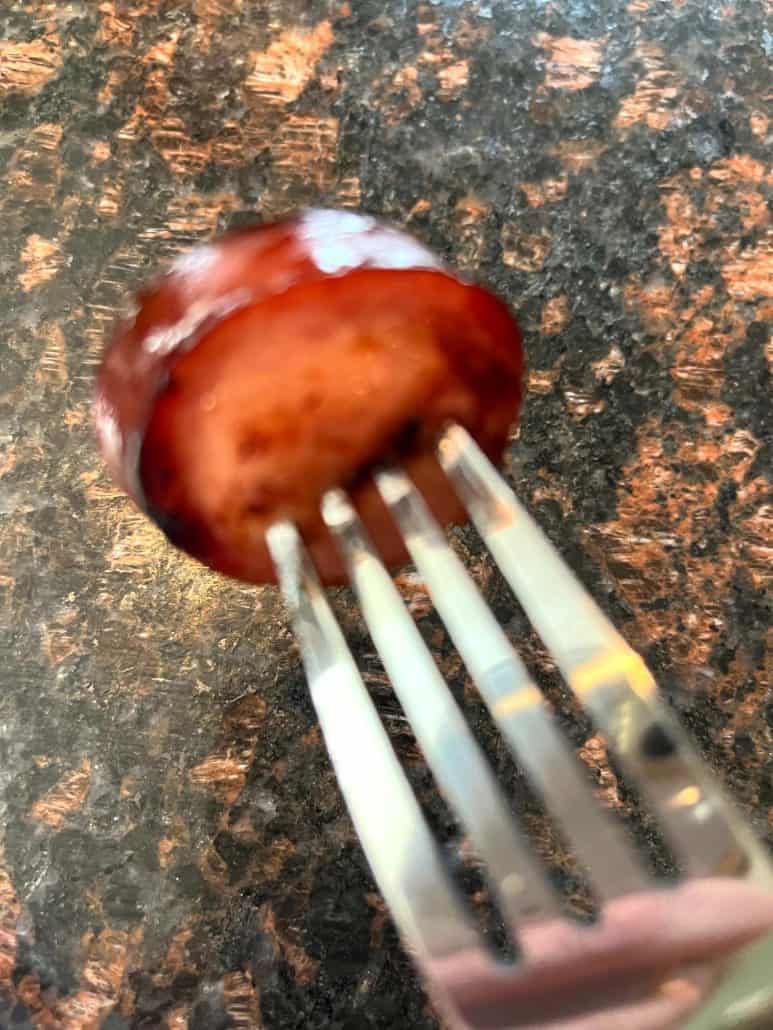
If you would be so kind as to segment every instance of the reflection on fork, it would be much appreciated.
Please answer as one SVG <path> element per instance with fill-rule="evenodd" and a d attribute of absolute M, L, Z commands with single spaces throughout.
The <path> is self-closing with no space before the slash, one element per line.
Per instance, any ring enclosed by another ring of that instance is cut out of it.
<path fill-rule="evenodd" d="M 311 693 L 341 788 L 372 868 L 408 949 L 413 953 L 439 1003 L 456 1025 L 478 1028 L 549 1027 L 577 1030 L 647 1030 L 673 1026 L 701 1030 L 773 1026 L 773 936 L 773 870 L 764 849 L 729 804 L 657 694 L 652 676 L 578 582 L 470 436 L 459 426 L 450 426 L 439 441 L 437 457 L 489 549 L 567 682 L 656 817 L 686 877 L 678 888 L 665 889 L 652 880 L 623 829 L 596 800 L 573 752 L 523 662 L 485 604 L 415 487 L 398 468 L 379 471 L 375 480 L 459 653 L 512 753 L 584 864 L 600 910 L 596 924 L 584 928 L 566 919 L 540 860 L 515 822 L 492 772 L 350 501 L 340 489 L 324 495 L 321 514 L 340 547 L 376 648 L 436 781 L 485 863 L 492 892 L 518 947 L 518 960 L 510 966 L 492 957 L 463 907 L 293 524 L 272 526 L 267 539 L 301 650 Z"/>

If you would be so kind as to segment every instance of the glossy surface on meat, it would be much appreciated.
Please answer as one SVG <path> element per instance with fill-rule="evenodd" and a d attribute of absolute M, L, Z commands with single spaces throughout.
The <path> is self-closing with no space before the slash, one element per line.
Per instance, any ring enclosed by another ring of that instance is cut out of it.
<path fill-rule="evenodd" d="M 183 256 L 171 271 L 142 295 L 136 320 L 120 329 L 105 357 L 98 384 L 96 415 L 100 442 L 113 474 L 180 547 L 221 572 L 253 582 L 274 581 L 264 541 L 265 529 L 277 519 L 290 519 L 299 525 L 325 582 L 342 581 L 344 572 L 319 515 L 319 497 L 330 487 L 348 488 L 388 565 L 405 560 L 403 546 L 367 475 L 374 464 L 395 459 L 408 468 L 442 523 L 460 517 L 460 510 L 431 453 L 441 425 L 451 418 L 467 426 L 492 457 L 499 458 L 520 401 L 522 362 L 519 332 L 503 304 L 482 289 L 462 283 L 440 269 L 435 258 L 411 238 L 354 214 L 316 211 L 284 223 L 243 231 Z"/>

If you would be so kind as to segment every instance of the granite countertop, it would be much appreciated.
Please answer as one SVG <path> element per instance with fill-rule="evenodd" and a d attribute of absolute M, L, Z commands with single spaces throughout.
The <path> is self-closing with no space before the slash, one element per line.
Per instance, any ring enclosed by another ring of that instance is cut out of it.
<path fill-rule="evenodd" d="M 634 0 L 614 5 L 596 0 L 104 0 L 6 0 L 0 14 L 0 154 L 3 166 L 0 343 L 0 1027 L 97 1028 L 411 1028 L 438 1027 L 365 866 L 324 751 L 295 648 L 274 592 L 230 585 L 174 552 L 107 479 L 92 442 L 89 394 L 103 342 L 128 293 L 157 264 L 224 227 L 310 203 L 366 209 L 405 226 L 467 272 L 495 286 L 521 314 L 530 366 L 524 419 L 506 462 L 509 478 L 601 603 L 647 660 L 706 757 L 767 841 L 773 843 L 773 695 L 764 668 L 771 588 L 770 389 L 773 253 L 770 224 L 771 11 L 765 0 Z M 470 534 L 456 539 L 493 607 L 561 709 L 567 730 L 610 806 L 630 804 L 592 727 L 572 716 L 556 674 Z M 542 826 L 522 780 L 497 743 L 415 576 L 404 575 L 400 587 L 528 824 Z M 344 625 L 410 774 L 442 835 L 453 831 L 389 690 L 350 596 L 336 599 Z M 576 871 L 547 831 L 543 842 L 554 876 L 571 887 Z"/>

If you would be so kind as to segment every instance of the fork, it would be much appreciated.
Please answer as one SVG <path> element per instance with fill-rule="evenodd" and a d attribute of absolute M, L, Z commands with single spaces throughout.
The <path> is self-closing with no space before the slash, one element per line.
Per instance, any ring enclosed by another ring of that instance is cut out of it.
<path fill-rule="evenodd" d="M 647 667 L 604 616 L 468 433 L 456 424 L 443 431 L 437 446 L 438 460 L 489 550 L 578 701 L 584 707 L 657 820 L 684 876 L 677 886 L 666 887 L 651 876 L 620 823 L 597 801 L 578 759 L 521 659 L 487 606 L 416 488 L 399 468 L 380 468 L 373 477 L 452 640 L 515 759 L 585 866 L 599 915 L 591 926 L 568 919 L 540 861 L 513 817 L 501 789 L 347 495 L 337 488 L 322 497 L 322 517 L 336 540 L 377 650 L 437 784 L 484 862 L 492 895 L 518 950 L 512 962 L 490 952 L 457 891 L 354 661 L 296 527 L 287 521 L 271 526 L 267 538 L 331 760 L 363 848 L 403 940 L 427 981 L 429 991 L 451 1026 L 486 1030 L 550 1027 L 569 1030 L 771 1028 L 773 1022 L 773 867 L 764 848 L 726 798 L 661 699 Z"/>

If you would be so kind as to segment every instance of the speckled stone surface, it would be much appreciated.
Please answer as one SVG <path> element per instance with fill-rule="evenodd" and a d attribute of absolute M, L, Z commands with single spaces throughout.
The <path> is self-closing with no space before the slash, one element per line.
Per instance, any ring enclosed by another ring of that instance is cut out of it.
<path fill-rule="evenodd" d="M 298 659 L 275 594 L 222 582 L 174 552 L 108 481 L 92 444 L 89 409 L 93 373 L 107 332 L 130 290 L 157 264 L 224 226 L 310 203 L 362 208 L 406 226 L 467 272 L 495 286 L 521 313 L 530 367 L 524 423 L 508 454 L 507 474 L 581 576 L 649 662 L 707 758 L 762 834 L 773 844 L 773 695 L 765 666 L 769 638 L 773 507 L 770 490 L 773 240 L 770 233 L 772 8 L 763 0 L 630 0 L 539 0 L 186 0 L 5 0 L 0 9 L 0 270 L 4 295 L 0 315 L 0 1027 L 206 1029 L 232 1027 L 432 1030 L 438 1024 L 403 954 L 361 856 L 320 740 Z M 496 611 L 537 671 L 608 805 L 629 805 L 592 727 L 572 716 L 551 666 L 471 535 L 455 539 Z M 571 891 L 574 872 L 500 747 L 416 580 L 409 573 L 399 581 L 425 634 L 557 877 Z M 338 609 L 377 701 L 438 831 L 450 839 L 456 826 L 440 804 L 348 595 L 341 594 Z"/>

